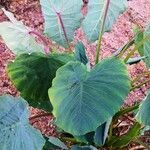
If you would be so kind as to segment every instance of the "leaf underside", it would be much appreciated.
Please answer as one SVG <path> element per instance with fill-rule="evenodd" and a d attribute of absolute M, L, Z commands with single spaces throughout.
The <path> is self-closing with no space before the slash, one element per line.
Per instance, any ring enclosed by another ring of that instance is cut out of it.
<path fill-rule="evenodd" d="M 12 50 L 13 53 L 18 55 L 19 54 L 25 53 L 40 52 L 44 53 L 44 46 L 40 44 L 36 41 L 35 37 L 29 34 L 29 33 L 31 30 L 27 27 L 20 21 L 17 21 L 13 15 L 13 14 L 9 12 L 4 9 L 3 10 L 5 14 L 10 20 L 10 22 L 6 21 L 0 23 L 0 37 L 1 35 L 5 43 L 10 50 Z"/>
<path fill-rule="evenodd" d="M 79 28 L 80 27 L 83 16 L 81 13 L 82 3 L 83 5 L 82 0 L 44 0 L 40 0 L 40 2 L 43 14 L 45 21 L 44 27 L 45 31 L 46 34 L 53 40 L 64 47 L 68 47 L 68 42 L 74 41 L 73 40 L 75 30 Z"/>
<path fill-rule="evenodd" d="M 49 89 L 49 96 L 54 109 L 53 108 L 53 113 L 56 118 L 56 124 L 65 131 L 70 133 L 74 135 L 83 135 L 91 131 L 95 131 L 97 127 L 104 123 L 118 111 L 123 103 L 125 98 L 129 92 L 130 84 L 125 65 L 119 60 L 115 58 L 110 58 L 112 59 L 107 59 L 96 65 L 96 67 L 89 72 L 87 70 L 85 66 L 79 62 L 71 62 L 62 67 L 57 71 L 56 76 L 53 82 L 52 88 Z"/>

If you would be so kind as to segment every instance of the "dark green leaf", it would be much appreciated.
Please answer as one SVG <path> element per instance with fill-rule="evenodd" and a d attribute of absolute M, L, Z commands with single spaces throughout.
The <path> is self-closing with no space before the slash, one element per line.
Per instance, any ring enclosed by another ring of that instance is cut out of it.
<path fill-rule="evenodd" d="M 49 90 L 49 96 L 54 109 L 53 108 L 53 113 L 56 118 L 56 124 L 65 131 L 74 135 L 83 135 L 91 131 L 95 131 L 97 127 L 105 122 L 115 114 L 120 108 L 129 92 L 130 87 L 130 83 L 125 64 L 117 58 L 111 58 L 102 61 L 98 64 L 88 73 L 86 66 L 79 62 L 72 62 L 68 63 L 64 66 L 59 69 L 56 74 L 56 78 L 53 81 L 53 86 Z"/>
<path fill-rule="evenodd" d="M 11 96 L 7 95 L 5 96 L 0 96 L 0 149 L 3 150 L 40 150 L 43 148 L 45 141 L 40 132 L 36 129 L 32 127 L 29 123 L 28 116 L 29 118 L 28 106 L 27 102 L 21 98 L 15 98 Z"/>
<path fill-rule="evenodd" d="M 74 136 L 75 138 L 78 142 L 88 144 L 92 144 L 94 141 L 94 136 L 95 132 L 93 131 L 94 132 L 90 132 L 84 135 L 78 136 Z"/>
<path fill-rule="evenodd" d="M 84 43 L 79 42 L 76 44 L 75 51 L 75 56 L 76 60 L 77 60 L 86 65 L 88 62 L 87 56 L 86 55 L 85 48 L 83 44 Z"/>
<path fill-rule="evenodd" d="M 21 55 L 17 57 L 15 61 L 9 64 L 7 70 L 8 70 L 8 74 L 10 78 L 13 82 L 14 84 L 21 93 L 21 96 L 27 100 L 31 106 L 43 109 L 47 111 L 51 112 L 52 108 L 51 104 L 48 97 L 48 90 L 51 86 L 52 85 L 52 81 L 55 76 L 57 69 L 65 64 L 69 61 L 73 59 L 72 55 L 64 54 L 55 54 L 47 55 L 40 53 L 33 53 L 29 54 L 21 54 Z"/>

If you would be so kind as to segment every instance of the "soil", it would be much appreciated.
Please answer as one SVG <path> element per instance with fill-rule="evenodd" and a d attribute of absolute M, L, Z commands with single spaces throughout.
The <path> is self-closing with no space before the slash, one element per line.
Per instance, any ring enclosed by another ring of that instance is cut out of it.
<path fill-rule="evenodd" d="M 101 58 L 105 58 L 111 56 L 116 50 L 133 37 L 133 25 L 138 24 L 141 28 L 145 28 L 150 21 L 150 0 L 129 0 L 128 3 L 128 9 L 121 15 L 119 17 L 117 21 L 112 28 L 111 32 L 105 33 L 103 37 L 101 56 Z M 26 25 L 37 30 L 37 31 L 42 32 L 43 30 L 43 26 L 44 20 L 41 12 L 40 5 L 38 0 L 0 0 L 0 5 L 6 6 L 4 7 L 13 13 L 17 19 L 22 21 Z M 14 87 L 8 77 L 6 71 L 6 67 L 9 61 L 14 60 L 15 56 L 7 47 L 4 43 L 2 39 L 0 39 L 0 95 L 5 94 L 10 94 L 15 96 L 19 95 L 18 91 Z M 33 125 L 41 130 L 43 134 L 56 135 L 55 128 L 51 123 L 54 119 L 50 116 L 48 117 L 44 117 L 34 121 Z M 96 42 L 92 44 L 88 42 L 83 33 L 82 29 L 78 29 L 75 34 L 75 38 L 74 43 L 78 41 L 82 41 L 86 47 L 88 57 L 93 64 L 94 58 L 96 46 Z M 150 83 L 147 83 L 139 89 L 137 89 L 130 94 L 125 102 L 125 105 L 133 105 L 135 102 L 140 101 L 145 97 L 146 93 L 145 91 L 150 87 Z M 135 78 L 137 75 L 142 73 L 146 71 L 145 63 L 141 62 L 139 64 L 128 66 L 129 73 L 131 78 Z M 36 109 L 30 108 L 31 112 L 31 116 L 34 116 L 43 112 Z M 3 13 L 0 9 L 0 22 L 7 20 L 6 15 L 5 17 Z M 57 46 L 51 41 L 48 41 L 51 47 Z M 150 79 L 150 76 L 146 76 L 141 80 Z M 84 6 L 83 11 L 86 10 L 86 6 Z M 58 49 L 63 50 L 62 48 L 58 47 Z"/>

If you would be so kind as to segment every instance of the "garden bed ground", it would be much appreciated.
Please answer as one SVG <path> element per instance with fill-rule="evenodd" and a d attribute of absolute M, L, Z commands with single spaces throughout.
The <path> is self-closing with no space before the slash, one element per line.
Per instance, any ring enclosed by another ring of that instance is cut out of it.
<path fill-rule="evenodd" d="M 104 34 L 103 39 L 102 50 L 101 57 L 104 58 L 109 56 L 113 53 L 121 46 L 129 40 L 133 35 L 133 31 L 132 31 L 134 24 L 138 24 L 141 28 L 145 27 L 150 20 L 150 0 L 132 0 L 128 1 L 129 6 L 127 10 L 124 14 L 120 16 L 116 23 L 113 27 L 112 31 Z M 40 6 L 39 1 L 35 0 L 7 0 L 4 4 L 6 8 L 10 11 L 14 13 L 17 19 L 23 21 L 25 25 L 29 26 L 36 29 L 36 30 L 43 31 L 43 24 L 44 20 L 41 14 Z M 15 56 L 11 52 L 5 45 L 0 38 L 0 95 L 7 93 L 13 95 L 18 95 L 19 94 L 8 78 L 5 68 L 7 64 L 10 60 L 14 59 Z M 96 44 L 89 44 L 84 35 L 81 28 L 75 33 L 75 39 L 74 43 L 78 41 L 83 41 L 87 49 L 87 53 L 91 63 L 93 63 Z M 42 132 L 51 135 L 55 135 L 54 128 L 51 124 L 52 117 L 44 117 L 39 120 L 35 120 L 34 125 L 42 130 Z M 150 83 L 145 85 L 141 88 L 136 90 L 129 95 L 125 103 L 127 105 L 132 105 L 137 101 L 141 101 L 145 95 L 145 89 L 150 88 Z M 144 64 L 145 63 L 141 63 L 128 67 L 131 77 L 134 78 L 138 74 L 145 72 L 146 68 Z M 2 11 L 0 9 L 0 22 L 7 20 Z M 38 113 L 42 113 L 37 110 L 31 108 L 32 116 Z M 51 47 L 55 46 L 54 42 L 49 41 Z M 148 76 L 142 79 L 143 81 L 146 78 L 150 79 L 150 76 Z"/>

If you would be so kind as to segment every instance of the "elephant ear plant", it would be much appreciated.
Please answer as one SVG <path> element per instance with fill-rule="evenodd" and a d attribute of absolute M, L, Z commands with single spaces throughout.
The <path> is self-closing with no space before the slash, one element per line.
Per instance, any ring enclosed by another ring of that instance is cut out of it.
<path fill-rule="evenodd" d="M 131 65 L 144 60 L 149 70 L 150 63 L 150 29 L 148 26 L 143 32 L 138 29 L 135 30 L 135 36 L 131 40 L 118 50 L 109 58 L 102 60 L 100 58 L 100 53 L 102 36 L 104 32 L 111 30 L 112 26 L 120 14 L 126 10 L 127 6 L 127 0 L 90 0 L 88 4 L 88 12 L 85 17 L 81 12 L 83 4 L 82 0 L 40 0 L 41 7 L 44 19 L 45 19 L 43 35 L 35 30 L 25 26 L 22 22 L 16 20 L 13 14 L 4 9 L 2 9 L 9 20 L 4 22 L 0 23 L 0 35 L 8 47 L 12 52 L 16 54 L 16 59 L 8 64 L 7 69 L 8 75 L 20 93 L 20 97 L 16 98 L 9 95 L 0 96 L 0 150 L 40 150 L 63 149 L 79 150 L 83 149 L 88 150 L 96 150 L 102 147 L 115 148 L 121 148 L 125 147 L 131 142 L 139 138 L 142 125 L 146 127 L 150 127 L 149 112 L 150 104 L 149 93 L 142 104 L 130 107 L 122 108 L 124 102 L 129 93 L 135 89 L 149 82 L 149 80 L 139 83 L 140 78 L 150 74 L 148 71 L 143 74 L 136 77 L 133 81 L 129 78 L 127 70 L 127 65 Z M 42 135 L 39 131 L 31 126 L 29 122 L 29 114 L 28 107 L 30 106 L 45 110 L 45 115 L 53 115 L 55 119 L 54 123 L 58 128 L 60 133 L 58 138 L 55 137 Z M 81 26 L 89 42 L 93 42 L 97 41 L 97 47 L 95 55 L 95 64 L 91 65 L 86 55 L 86 50 L 82 42 L 78 42 L 73 49 L 70 45 L 74 38 L 74 32 Z M 119 117 L 135 110 L 139 109 L 132 127 L 124 136 L 118 136 L 114 133 L 115 129 L 115 125 Z M 46 34 L 49 38 L 65 48 L 66 52 L 61 53 L 51 52 L 45 39 Z M 129 52 L 123 57 L 128 48 L 134 44 L 135 45 L 133 50 Z M 139 57 L 132 57 L 136 51 L 139 52 Z M 139 85 L 136 84 L 138 81 Z"/>

